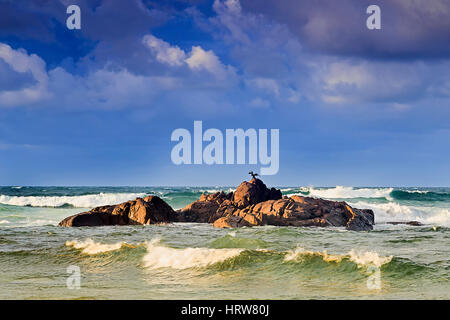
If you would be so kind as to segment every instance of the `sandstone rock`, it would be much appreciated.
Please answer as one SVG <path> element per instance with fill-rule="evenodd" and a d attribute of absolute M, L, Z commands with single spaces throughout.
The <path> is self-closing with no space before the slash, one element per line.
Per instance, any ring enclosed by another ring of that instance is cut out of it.
<path fill-rule="evenodd" d="M 138 198 L 135 200 L 112 206 L 103 206 L 92 209 L 92 210 L 68 217 L 60 222 L 59 226 L 69 227 L 90 226 L 119 225 L 136 225 L 162 223 L 167 223 L 177 220 L 176 212 L 165 202 L 157 196 L 150 196 L 143 198 Z"/>
<path fill-rule="evenodd" d="M 373 212 L 370 210 L 363 210 L 352 208 L 345 203 L 307 197 L 294 196 L 277 200 L 268 200 L 240 209 L 231 203 L 223 202 L 219 208 L 218 213 L 228 216 L 232 215 L 240 218 L 244 221 L 253 226 L 262 225 L 292 226 L 315 226 L 319 227 L 336 226 L 344 226 L 349 230 L 371 230 L 373 223 Z"/>
<path fill-rule="evenodd" d="M 233 194 L 231 193 L 225 193 L 222 191 L 207 195 L 203 193 L 200 199 L 190 204 L 184 208 L 178 211 L 178 221 L 183 222 L 193 222 L 212 223 L 212 222 L 224 215 L 216 215 L 217 210 L 224 201 L 229 201 Z"/>
<path fill-rule="evenodd" d="M 282 197 L 281 191 L 274 188 L 268 189 L 264 183 L 260 179 L 254 178 L 249 182 L 245 181 L 241 183 L 234 193 L 232 201 L 237 208 L 242 208 L 268 200 L 274 200 L 281 199 Z"/>
<path fill-rule="evenodd" d="M 61 221 L 58 226 L 68 227 L 77 226 L 94 226 L 111 225 L 111 213 L 114 207 L 115 206 L 104 206 L 102 207 L 98 207 L 88 212 L 84 212 L 79 214 L 68 217 Z"/>
<path fill-rule="evenodd" d="M 219 228 L 236 228 L 246 226 L 250 226 L 250 224 L 246 221 L 239 217 L 235 216 L 226 216 L 228 217 L 223 217 L 218 219 L 214 221 L 213 226 Z"/>

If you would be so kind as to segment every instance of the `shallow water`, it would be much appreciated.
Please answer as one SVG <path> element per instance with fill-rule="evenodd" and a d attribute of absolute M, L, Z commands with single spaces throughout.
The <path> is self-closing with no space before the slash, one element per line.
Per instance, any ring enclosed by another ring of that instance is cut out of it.
<path fill-rule="evenodd" d="M 174 207 L 179 208 L 196 199 L 205 191 L 214 192 L 216 188 L 73 188 L 27 187 L 18 188 L 2 187 L 0 191 L 0 279 L 0 299 L 340 299 L 426 299 L 450 299 L 450 229 L 448 225 L 448 189 L 419 190 L 414 189 L 395 194 L 397 189 L 383 188 L 374 189 L 336 188 L 284 188 L 283 194 L 301 193 L 333 199 L 344 199 L 353 205 L 374 208 L 377 225 L 372 232 L 353 232 L 338 228 L 301 228 L 269 226 L 226 230 L 214 228 L 208 224 L 180 223 L 164 225 L 82 228 L 62 228 L 55 226 L 63 217 L 85 210 L 77 207 L 88 204 L 93 206 L 124 201 L 141 194 L 158 194 Z M 81 272 L 81 289 L 69 289 L 66 283 L 68 266 L 78 266 Z M 390 220 L 418 220 L 426 224 L 420 227 L 384 224 Z M 372 285 L 379 271 L 379 286 Z"/>

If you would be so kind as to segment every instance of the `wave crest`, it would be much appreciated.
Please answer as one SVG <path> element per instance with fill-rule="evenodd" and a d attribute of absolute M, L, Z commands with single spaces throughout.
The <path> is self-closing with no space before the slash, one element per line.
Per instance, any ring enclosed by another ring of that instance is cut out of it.
<path fill-rule="evenodd" d="M 393 202 L 385 203 L 372 203 L 361 201 L 353 203 L 348 203 L 352 206 L 362 208 L 372 209 L 375 214 L 375 222 L 378 224 L 393 221 L 411 221 L 415 220 L 425 224 L 436 224 L 444 226 L 450 226 L 450 212 L 448 208 L 428 207 L 408 206 Z"/>
<path fill-rule="evenodd" d="M 284 258 L 284 261 L 294 261 L 300 259 L 313 256 L 322 258 L 323 261 L 328 262 L 332 262 L 339 263 L 345 259 L 350 261 L 358 265 L 358 267 L 374 265 L 378 267 L 388 263 L 392 260 L 393 256 L 379 256 L 378 253 L 369 251 L 363 252 L 357 252 L 353 249 L 346 254 L 342 255 L 336 255 L 328 254 L 326 250 L 321 252 L 317 251 L 312 251 L 306 250 L 298 246 L 294 251 L 288 251 Z"/>
<path fill-rule="evenodd" d="M 158 239 L 147 242 L 147 253 L 143 258 L 143 263 L 146 268 L 154 269 L 161 268 L 167 268 L 182 269 L 204 267 L 217 263 L 222 262 L 228 259 L 233 258 L 241 254 L 245 250 L 236 248 L 230 249 L 191 248 L 177 249 L 167 247 L 160 245 L 160 241 Z"/>
<path fill-rule="evenodd" d="M 76 241 L 78 240 L 66 241 L 65 244 L 66 246 L 71 247 L 82 250 L 81 252 L 85 254 L 92 255 L 118 250 L 125 246 L 133 246 L 123 242 L 119 242 L 112 244 L 105 244 L 93 241 L 92 239 L 87 239 L 84 241 Z"/>
<path fill-rule="evenodd" d="M 89 208 L 106 205 L 111 205 L 127 201 L 138 197 L 142 197 L 146 195 L 145 193 L 100 193 L 98 194 L 76 196 L 14 196 L 0 195 L 0 204 L 19 206 L 46 207 L 55 207 L 72 206 L 78 208 Z"/>
<path fill-rule="evenodd" d="M 317 189 L 313 187 L 305 188 L 301 188 L 299 193 L 294 194 L 305 196 L 306 195 L 314 197 L 333 199 L 363 198 L 384 198 L 388 200 L 392 200 L 391 193 L 393 190 L 393 188 L 357 188 L 341 186 L 337 186 L 334 188 L 321 188 Z"/>

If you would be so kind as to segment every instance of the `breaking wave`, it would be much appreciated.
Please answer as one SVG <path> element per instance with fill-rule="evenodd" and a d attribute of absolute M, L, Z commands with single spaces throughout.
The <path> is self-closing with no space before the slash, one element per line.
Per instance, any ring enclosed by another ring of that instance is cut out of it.
<path fill-rule="evenodd" d="M 146 268 L 154 269 L 161 268 L 188 269 L 189 268 L 204 267 L 224 261 L 228 259 L 233 258 L 241 254 L 245 250 L 240 248 L 224 249 L 196 248 L 187 248 L 179 249 L 166 247 L 161 245 L 158 239 L 147 242 L 147 253 L 143 258 L 143 263 Z"/>
<path fill-rule="evenodd" d="M 287 253 L 284 259 L 286 261 L 293 261 L 307 257 L 320 257 L 323 261 L 328 262 L 334 262 L 339 263 L 345 259 L 354 263 L 358 265 L 358 267 L 373 265 L 379 267 L 390 262 L 394 256 L 379 256 L 378 253 L 369 251 L 361 252 L 357 252 L 353 249 L 346 254 L 342 255 L 337 255 L 329 254 L 325 251 L 321 252 L 317 251 L 312 251 L 306 250 L 298 246 L 296 249 Z"/>
<path fill-rule="evenodd" d="M 67 207 L 69 206 L 79 208 L 89 208 L 106 205 L 110 205 L 119 203 L 134 199 L 137 197 L 142 197 L 146 195 L 145 193 L 99 193 L 95 194 L 76 196 L 16 196 L 0 195 L 0 204 L 19 206 L 44 207 Z"/>
<path fill-rule="evenodd" d="M 70 241 L 66 241 L 65 246 L 80 250 L 82 254 L 93 255 L 119 250 L 123 248 L 135 248 L 142 245 L 146 247 L 147 251 L 142 260 L 143 266 L 150 269 L 169 268 L 178 269 L 199 268 L 203 268 L 239 257 L 244 252 L 249 259 L 253 256 L 261 258 L 261 254 L 266 255 L 268 259 L 279 256 L 285 262 L 303 261 L 309 258 L 319 257 L 325 262 L 330 262 L 339 263 L 343 261 L 351 261 L 359 267 L 373 265 L 379 267 L 390 262 L 394 256 L 380 256 L 378 253 L 369 251 L 362 252 L 358 252 L 353 249 L 346 254 L 329 254 L 325 251 L 311 251 L 298 247 L 294 250 L 282 251 L 274 251 L 266 249 L 222 248 L 191 247 L 185 248 L 173 248 L 162 245 L 159 239 L 155 239 L 139 244 L 131 244 L 124 242 L 120 242 L 109 244 L 100 243 L 91 239 L 87 239 L 83 241 L 74 240 Z"/>
<path fill-rule="evenodd" d="M 303 195 L 307 195 L 313 197 L 333 199 L 363 198 L 384 198 L 388 200 L 392 199 L 391 195 L 390 195 L 394 188 L 357 188 L 341 186 L 337 186 L 333 188 L 317 188 L 312 187 L 304 188 L 300 188 L 298 193 L 291 194 Z"/>
<path fill-rule="evenodd" d="M 92 255 L 113 251 L 121 249 L 123 247 L 136 247 L 136 245 L 128 244 L 125 242 L 119 242 L 112 244 L 104 244 L 96 242 L 91 239 L 88 239 L 84 241 L 71 240 L 73 241 L 66 241 L 65 245 L 68 247 L 72 247 L 75 249 L 81 249 L 81 252 L 85 254 Z"/>
<path fill-rule="evenodd" d="M 330 268 L 338 268 L 332 272 L 347 273 L 352 273 L 359 269 L 364 270 L 372 266 L 382 268 L 392 276 L 402 277 L 405 272 L 412 274 L 433 269 L 429 266 L 417 263 L 408 259 L 392 256 L 384 256 L 372 251 L 360 251 L 353 249 L 343 254 L 330 254 L 325 251 L 306 250 L 300 247 L 295 249 L 282 251 L 267 249 L 227 248 L 194 247 L 180 248 L 175 248 L 164 245 L 157 239 L 135 244 L 131 244 L 126 242 L 106 243 L 97 242 L 91 239 L 85 240 L 72 240 L 65 243 L 66 247 L 78 250 L 87 257 L 98 255 L 114 253 L 116 258 L 125 262 L 132 262 L 148 270 L 156 270 L 173 269 L 177 270 L 196 269 L 212 270 L 216 271 L 233 270 L 240 268 L 246 268 L 251 269 L 262 264 L 266 265 L 268 269 L 283 270 L 291 272 L 308 272 L 312 270 L 316 272 L 330 272 Z M 109 264 L 111 260 L 104 260 Z M 105 259 L 110 259 L 108 255 Z M 98 259 L 93 262 L 98 263 Z"/>
<path fill-rule="evenodd" d="M 450 212 L 448 208 L 417 206 L 407 206 L 395 202 L 381 203 L 371 203 L 363 201 L 359 201 L 357 202 L 349 202 L 350 205 L 358 208 L 373 209 L 375 216 L 375 223 L 379 224 L 391 221 L 410 221 L 415 220 L 427 224 L 436 224 L 444 226 L 450 226 Z"/>
<path fill-rule="evenodd" d="M 290 188 L 281 189 L 282 192 L 287 195 L 298 195 L 315 197 L 333 199 L 371 198 L 385 199 L 390 201 L 395 200 L 426 201 L 450 201 L 450 193 L 446 192 L 438 192 L 427 190 L 415 190 L 387 188 L 360 188 L 340 186 L 337 186 L 333 188 L 316 188 L 312 187 Z"/>

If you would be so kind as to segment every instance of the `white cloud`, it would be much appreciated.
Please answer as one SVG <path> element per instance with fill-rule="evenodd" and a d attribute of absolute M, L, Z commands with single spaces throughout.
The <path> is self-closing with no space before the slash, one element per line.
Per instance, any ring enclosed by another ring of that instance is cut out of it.
<path fill-rule="evenodd" d="M 48 76 L 46 70 L 46 64 L 41 58 L 34 54 L 28 55 L 26 51 L 22 49 L 16 50 L 12 49 L 9 45 L 0 42 L 0 59 L 10 66 L 13 71 L 19 73 L 30 73 L 36 82 L 36 83 L 27 87 L 15 90 L 2 90 L 0 87 L 0 106 L 13 106 L 18 104 L 25 105 L 36 102 L 48 97 L 47 84 L 48 86 Z"/>
<path fill-rule="evenodd" d="M 235 71 L 231 66 L 225 66 L 212 50 L 205 50 L 199 46 L 193 46 L 189 54 L 188 54 L 177 46 L 173 46 L 163 40 L 151 35 L 146 35 L 143 39 L 144 46 L 145 44 L 155 56 L 158 62 L 174 67 L 179 67 L 185 65 L 190 69 L 194 71 L 206 71 L 215 76 L 221 80 L 225 79 L 229 75 L 234 75 Z"/>
<path fill-rule="evenodd" d="M 179 66 L 183 65 L 185 60 L 186 56 L 185 52 L 177 46 L 172 46 L 168 43 L 160 39 L 159 39 L 152 35 L 146 35 L 143 39 L 143 43 L 155 54 L 156 58 L 159 62 L 167 64 L 171 66 Z"/>
<path fill-rule="evenodd" d="M 185 60 L 191 70 L 205 70 L 215 75 L 219 78 L 225 78 L 228 72 L 229 71 L 233 72 L 232 70 L 226 67 L 221 63 L 219 59 L 212 50 L 205 51 L 199 46 L 193 46 L 189 56 L 190 57 Z"/>
<path fill-rule="evenodd" d="M 320 80 L 318 84 L 320 94 L 324 102 L 334 104 L 350 103 L 373 102 L 398 102 L 416 95 L 424 94 L 425 90 L 427 86 L 426 79 L 430 69 L 425 67 L 422 63 L 376 62 L 366 61 L 358 59 L 350 59 L 344 61 L 334 62 L 326 61 L 322 66 L 314 69 L 315 78 Z"/>

